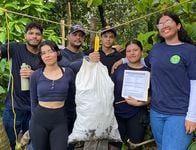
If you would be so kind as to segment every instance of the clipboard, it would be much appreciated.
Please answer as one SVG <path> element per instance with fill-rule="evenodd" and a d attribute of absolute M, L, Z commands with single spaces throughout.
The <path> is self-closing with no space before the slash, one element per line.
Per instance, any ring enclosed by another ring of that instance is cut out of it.
<path fill-rule="evenodd" d="M 150 84 L 150 72 L 148 71 L 129 70 L 128 70 L 126 70 L 124 71 L 123 84 L 121 96 L 124 98 L 128 98 L 128 96 L 130 96 L 138 100 L 143 101 L 147 101 L 148 97 L 148 92 Z"/>

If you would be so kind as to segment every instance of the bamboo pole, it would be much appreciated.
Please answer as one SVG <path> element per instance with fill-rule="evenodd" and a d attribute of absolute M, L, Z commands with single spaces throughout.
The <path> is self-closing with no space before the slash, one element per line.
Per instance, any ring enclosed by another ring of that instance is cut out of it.
<path fill-rule="evenodd" d="M 68 1 L 67 14 L 68 14 L 67 19 L 67 26 L 68 24 L 70 29 L 72 23 L 71 16 L 71 5 L 69 1 Z"/>
<path fill-rule="evenodd" d="M 64 48 L 65 46 L 65 21 L 64 20 L 60 20 L 60 25 L 61 29 L 60 33 L 61 31 L 61 44 Z"/>
<path fill-rule="evenodd" d="M 97 19 L 94 17 L 91 18 L 90 30 L 92 31 L 96 31 L 96 23 Z M 97 35 L 93 32 L 91 32 L 90 35 L 90 47 L 93 48 L 94 48 L 95 39 L 95 35 Z"/>
<path fill-rule="evenodd" d="M 134 149 L 141 146 L 155 141 L 154 139 L 150 139 L 146 141 L 136 144 L 131 142 L 129 138 L 127 141 L 128 145 L 129 143 L 130 148 Z"/>

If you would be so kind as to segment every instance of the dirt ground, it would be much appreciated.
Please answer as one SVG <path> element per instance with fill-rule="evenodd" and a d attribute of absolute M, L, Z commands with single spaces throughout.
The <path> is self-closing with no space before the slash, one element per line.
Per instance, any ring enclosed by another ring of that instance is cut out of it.
<path fill-rule="evenodd" d="M 143 149 L 144 150 L 157 150 L 157 148 L 155 142 L 151 142 L 153 143 L 146 144 Z"/>

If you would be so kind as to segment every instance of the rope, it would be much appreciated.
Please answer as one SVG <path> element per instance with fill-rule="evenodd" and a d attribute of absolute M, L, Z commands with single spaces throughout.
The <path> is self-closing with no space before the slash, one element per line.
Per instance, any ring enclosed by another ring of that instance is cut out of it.
<path fill-rule="evenodd" d="M 188 0 L 180 3 L 176 3 L 173 5 L 161 10 L 158 10 L 154 12 L 142 16 L 126 22 L 120 24 L 111 28 L 111 29 L 120 27 L 128 24 L 133 23 L 141 19 L 143 19 L 152 15 L 162 12 L 175 7 L 185 4 L 185 3 L 193 3 L 193 1 L 191 2 L 191 0 Z M 17 12 L 8 10 L 0 7 L 0 11 L 1 10 L 5 12 L 8 12 L 14 14 L 27 17 L 29 18 L 33 18 L 34 19 L 43 21 L 53 23 L 59 25 L 61 25 L 61 23 L 54 21 L 50 20 L 37 17 L 25 14 L 24 14 Z M 86 33 L 87 32 L 99 34 L 102 32 L 106 31 L 108 30 L 100 30 L 96 31 L 90 30 L 86 28 L 85 29 Z M 71 26 L 67 24 L 63 24 L 65 25 L 64 26 L 69 27 Z"/>
<path fill-rule="evenodd" d="M 14 133 L 16 140 L 17 142 L 17 136 L 18 138 L 16 130 L 16 114 L 14 106 L 14 99 L 13 95 L 14 89 L 14 80 L 13 75 L 11 69 L 9 69 L 10 74 L 11 86 L 10 85 L 11 91 L 11 98 L 12 110 L 14 118 L 13 121 L 14 127 L 13 125 Z M 5 12 L 6 24 L 8 41 L 7 44 L 7 50 L 8 60 L 8 64 L 9 68 L 11 68 L 10 65 L 11 67 L 10 62 L 10 53 L 9 38 L 10 40 L 9 31 L 9 27 L 8 16 L 7 12 Z"/>
<path fill-rule="evenodd" d="M 137 18 L 126 22 L 113 27 L 110 29 L 121 27 L 119 26 L 123 26 L 137 21 L 141 19 L 143 19 L 150 16 L 158 13 L 161 12 L 165 11 L 174 7 L 176 7 L 180 5 L 182 5 L 186 3 L 193 3 L 193 1 L 191 2 L 190 0 L 186 0 L 188 1 L 185 1 L 181 3 L 177 3 L 164 9 L 153 12 L 143 16 Z M 99 31 L 102 32 L 107 30 L 101 30 L 103 31 Z"/>
<path fill-rule="evenodd" d="M 22 16 L 34 19 L 43 21 L 56 24 L 60 25 L 61 23 L 54 21 L 50 20 L 37 17 L 25 14 L 24 14 L 17 12 L 6 9 L 0 7 L 0 11 L 1 10 L 5 12 L 7 12 L 21 16 Z M 69 25 L 65 24 L 63 24 L 67 27 L 69 27 Z"/>

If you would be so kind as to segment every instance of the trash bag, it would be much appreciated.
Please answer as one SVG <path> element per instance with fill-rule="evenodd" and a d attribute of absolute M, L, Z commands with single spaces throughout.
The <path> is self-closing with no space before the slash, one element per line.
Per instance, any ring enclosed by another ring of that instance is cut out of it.
<path fill-rule="evenodd" d="M 97 63 L 88 62 L 88 61 L 84 59 L 81 67 L 76 77 L 76 97 L 75 97 L 77 117 L 74 126 L 73 130 L 68 140 L 69 143 L 74 142 L 83 141 L 102 140 L 106 139 L 110 141 L 121 141 L 117 123 L 116 119 L 114 115 L 114 110 L 113 106 L 114 96 L 113 94 L 114 90 L 114 85 L 111 79 L 108 74 L 107 68 L 101 62 Z"/>

